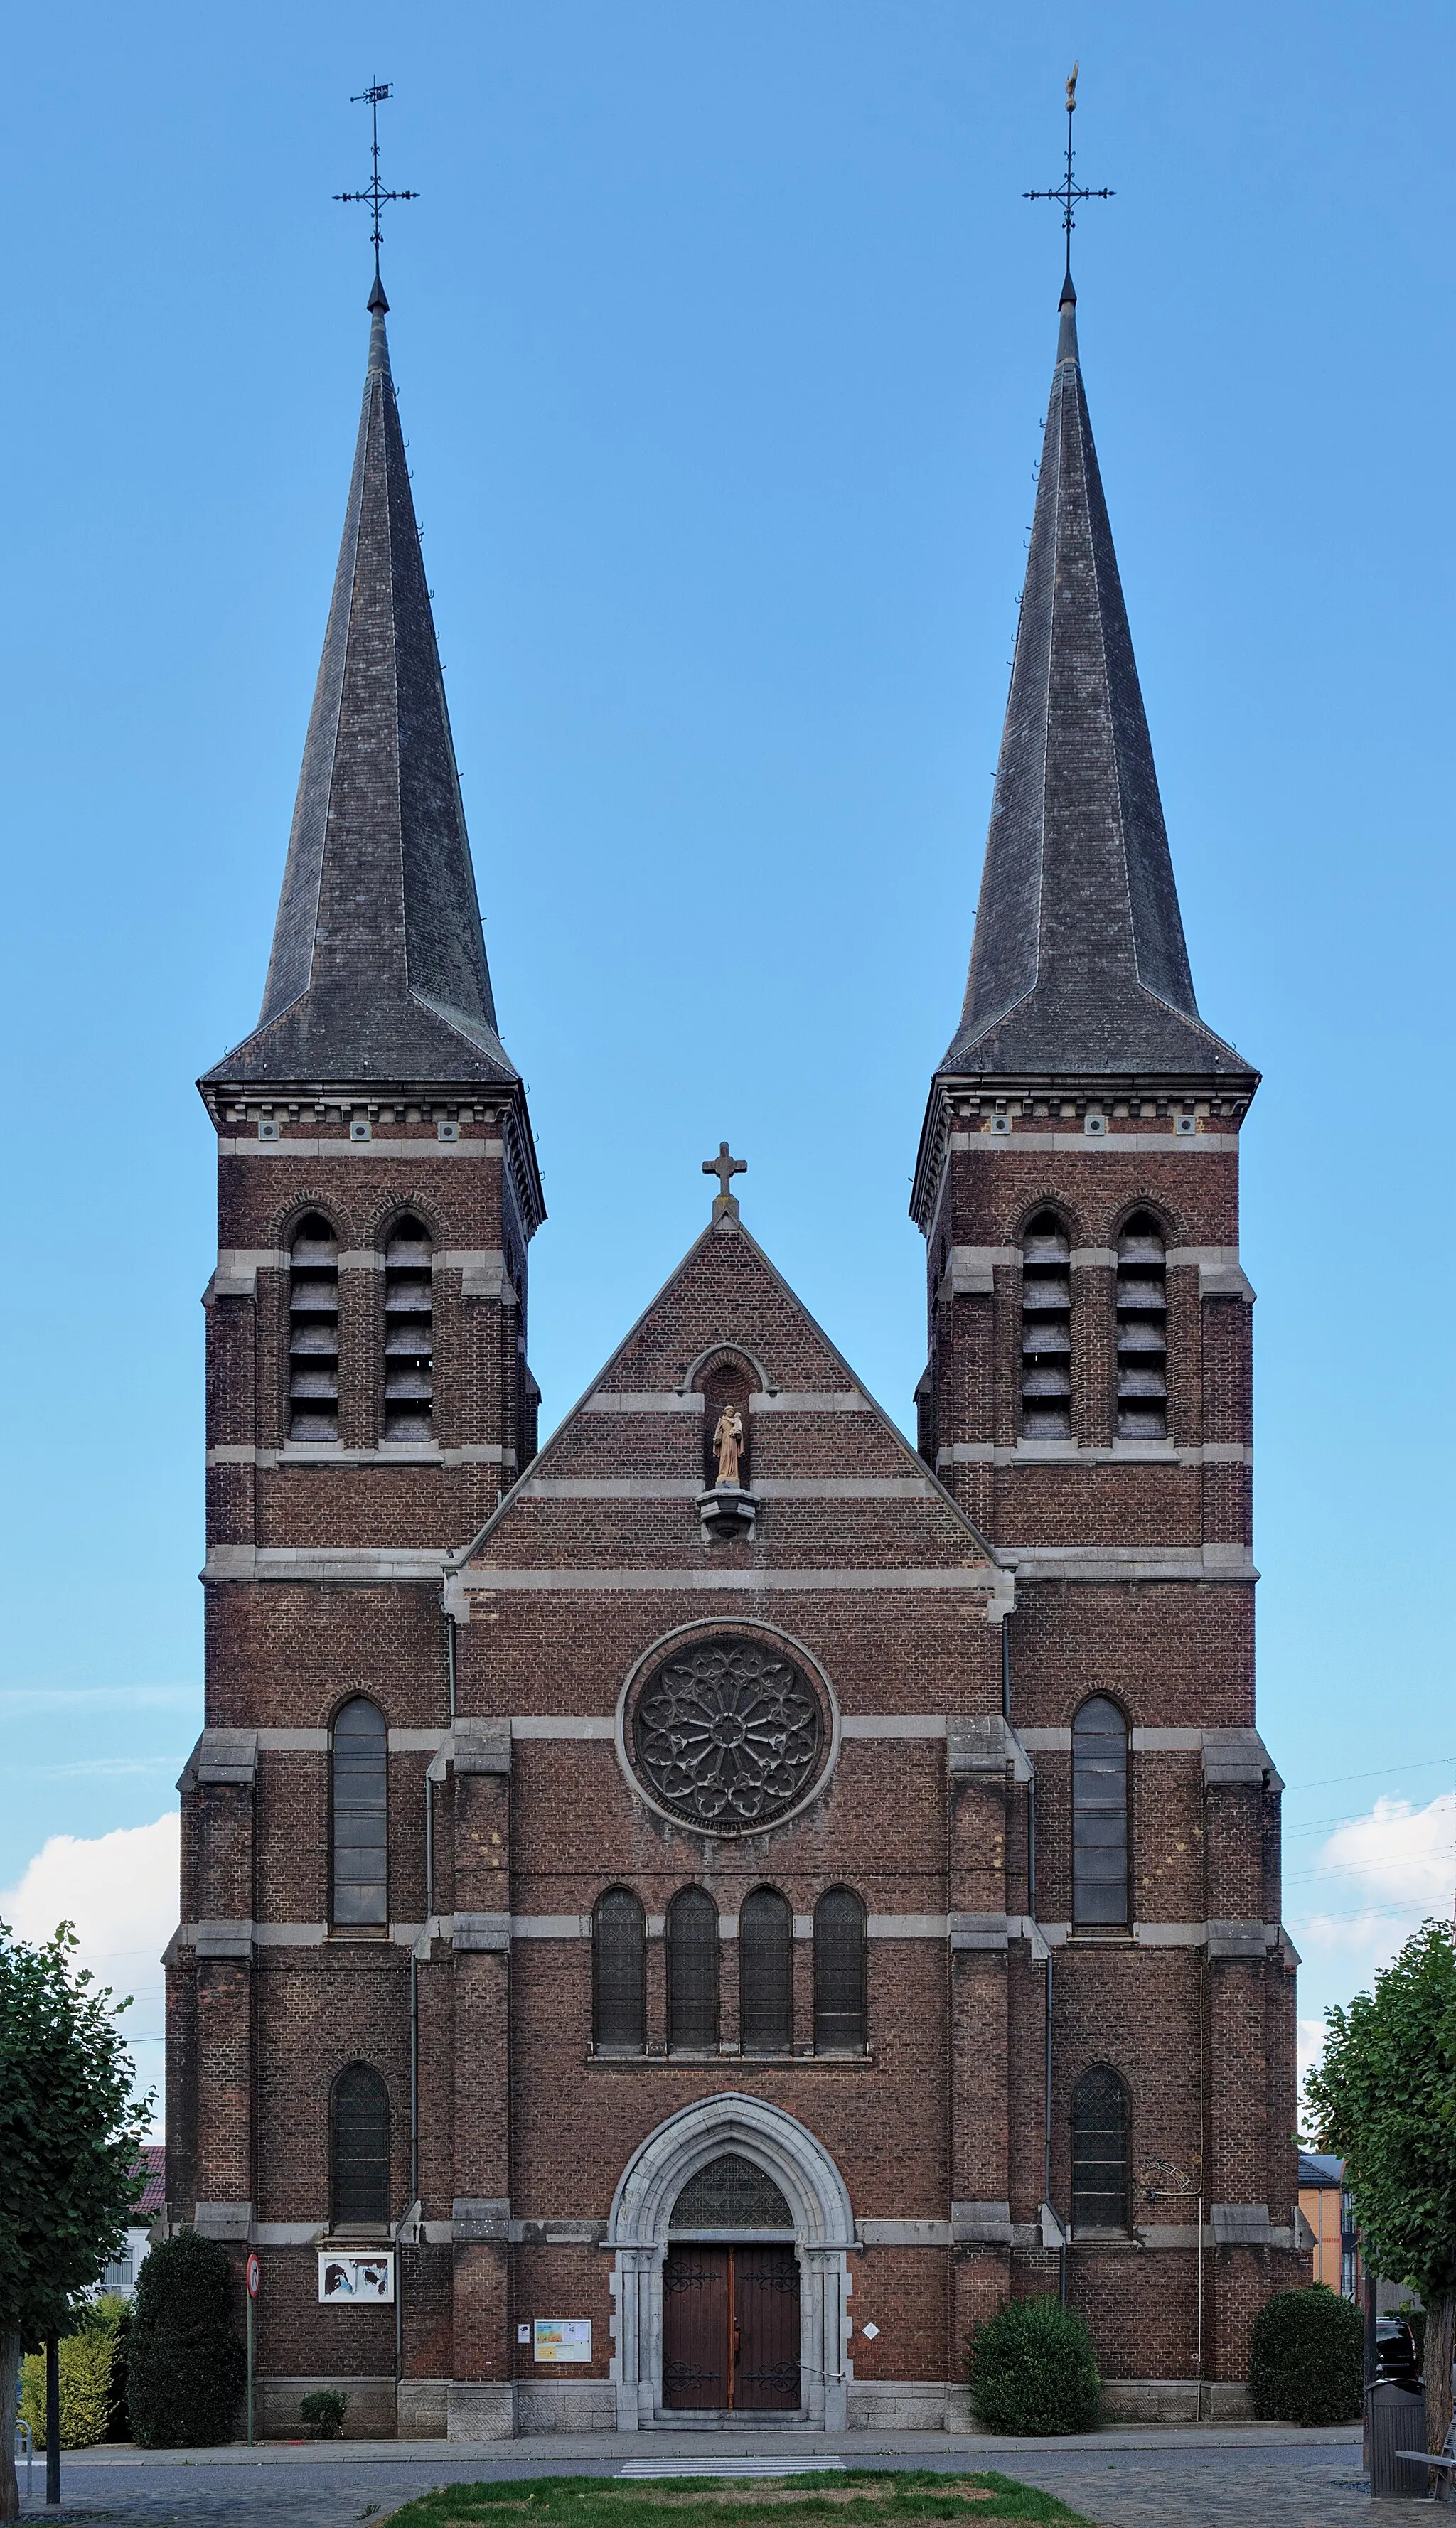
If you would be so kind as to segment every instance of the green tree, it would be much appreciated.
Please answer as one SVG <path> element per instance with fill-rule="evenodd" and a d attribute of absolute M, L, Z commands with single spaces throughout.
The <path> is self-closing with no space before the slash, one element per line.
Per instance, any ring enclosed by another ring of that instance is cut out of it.
<path fill-rule="evenodd" d="M 76 1934 L 65 1922 L 38 1948 L 19 1941 L 0 1923 L 0 2522 L 20 2516 L 13 2453 L 20 2360 L 26 2346 L 69 2330 L 73 2297 L 95 2284 L 106 2261 L 120 2248 L 135 2194 L 139 2125 L 152 2103 L 131 2098 L 132 2066 L 123 2041 L 112 1992 L 73 1966 Z"/>
<path fill-rule="evenodd" d="M 223 2243 L 185 2228 L 151 2249 L 138 2276 L 129 2352 L 128 2413 L 133 2439 L 144 2447 L 217 2446 L 232 2437 L 244 2377 L 245 2357 L 237 2333 L 238 2277 Z"/>
<path fill-rule="evenodd" d="M 1305 2095 L 1321 2147 L 1343 2154 L 1368 2270 L 1418 2291 L 1428 2310 L 1426 2348 L 1428 2447 L 1437 2451 L 1452 2415 L 1453 2306 L 1456 2302 L 1456 1939 L 1450 1924 L 1431 1919 L 1408 1940 L 1399 1955 L 1349 2007 L 1328 2009 L 1323 2061 L 1308 2077 Z"/>

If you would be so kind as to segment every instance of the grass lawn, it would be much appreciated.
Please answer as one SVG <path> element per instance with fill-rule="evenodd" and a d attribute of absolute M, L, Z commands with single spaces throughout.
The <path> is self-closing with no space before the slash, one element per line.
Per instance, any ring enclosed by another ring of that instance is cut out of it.
<path fill-rule="evenodd" d="M 535 2521 L 546 2528 L 941 2528 L 956 2520 L 983 2528 L 1000 2521 L 1064 2522 L 1086 2528 L 1085 2518 L 1049 2495 L 997 2472 L 959 2474 L 928 2470 L 892 2471 L 850 2468 L 832 2473 L 806 2471 L 775 2479 L 674 2479 L 645 2482 L 568 2475 L 534 2480 L 457 2485 L 436 2491 L 389 2514 L 390 2528 L 528 2528 Z"/>

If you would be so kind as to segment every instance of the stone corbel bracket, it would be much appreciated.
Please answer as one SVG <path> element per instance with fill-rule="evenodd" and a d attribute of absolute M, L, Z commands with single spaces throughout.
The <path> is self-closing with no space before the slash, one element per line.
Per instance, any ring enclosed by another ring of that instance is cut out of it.
<path fill-rule="evenodd" d="M 720 1485 L 706 1491 L 698 1498 L 697 1506 L 700 1513 L 702 1541 L 705 1545 L 719 1539 L 730 1541 L 742 1538 L 753 1541 L 760 1502 L 751 1492 L 738 1486 Z"/>

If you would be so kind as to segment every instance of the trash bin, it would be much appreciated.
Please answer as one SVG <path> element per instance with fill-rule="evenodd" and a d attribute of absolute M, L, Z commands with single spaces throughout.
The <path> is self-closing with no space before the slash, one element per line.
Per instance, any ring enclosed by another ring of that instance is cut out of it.
<path fill-rule="evenodd" d="M 1426 2401 L 1424 2389 L 1412 2392 L 1388 2382 L 1378 2382 L 1366 2388 L 1365 2444 L 1371 2498 L 1426 2499 L 1428 2475 L 1423 2465 L 1396 2457 L 1397 2449 L 1420 2449 L 1426 2446 Z"/>

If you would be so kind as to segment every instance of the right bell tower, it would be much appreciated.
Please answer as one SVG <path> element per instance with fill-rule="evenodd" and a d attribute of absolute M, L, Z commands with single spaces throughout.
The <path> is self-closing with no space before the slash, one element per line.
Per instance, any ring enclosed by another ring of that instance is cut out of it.
<path fill-rule="evenodd" d="M 1279 1924 L 1278 1777 L 1255 1729 L 1250 1289 L 1239 1259 L 1237 1149 L 1259 1074 L 1200 1017 L 1080 364 L 1075 294 L 1068 268 L 963 1012 L 930 1086 L 910 1208 L 927 1240 L 929 1359 L 917 1393 L 920 1452 L 1015 1574 L 1005 1669 L 1008 1715 L 1036 1770 L 1035 1914 L 1052 1955 L 1047 2180 L 1073 2301 L 1094 2309 L 1154 2293 L 1187 2343 L 1162 2356 L 1214 2411 L 1239 2408 L 1252 2314 L 1271 2291 L 1307 2278 L 1296 2206 L 1293 1951 Z M 1107 2263 L 1132 2242 L 1163 2251 L 1132 2268 Z M 1116 2160 L 1127 2177 L 1116 2203 L 1096 2176 Z"/>

